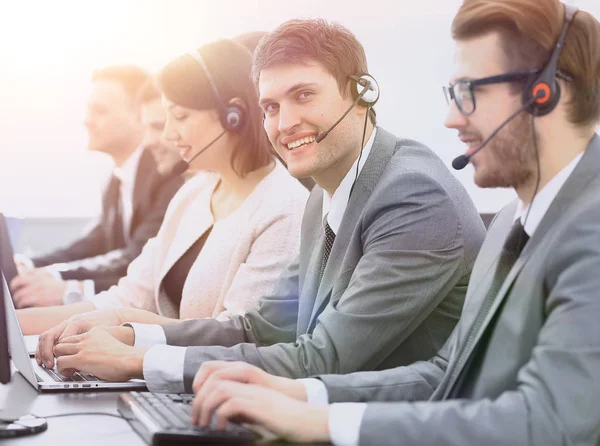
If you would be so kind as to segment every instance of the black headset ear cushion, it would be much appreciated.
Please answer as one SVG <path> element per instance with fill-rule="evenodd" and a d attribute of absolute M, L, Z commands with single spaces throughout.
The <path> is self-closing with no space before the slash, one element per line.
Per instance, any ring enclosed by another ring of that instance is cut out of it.
<path fill-rule="evenodd" d="M 239 131 L 245 125 L 244 118 L 244 113 L 241 107 L 233 104 L 229 104 L 224 111 L 223 124 L 227 131 Z"/>
<path fill-rule="evenodd" d="M 544 104 L 534 103 L 526 109 L 526 111 L 537 116 L 544 116 L 550 113 L 554 110 L 560 99 L 561 95 L 561 90 L 560 85 L 555 79 L 553 91 L 551 90 L 550 98 Z M 523 90 L 523 96 L 522 101 L 524 105 L 530 101 L 535 95 L 534 90 L 538 83 L 543 82 L 539 76 L 532 76 L 526 83 Z"/>

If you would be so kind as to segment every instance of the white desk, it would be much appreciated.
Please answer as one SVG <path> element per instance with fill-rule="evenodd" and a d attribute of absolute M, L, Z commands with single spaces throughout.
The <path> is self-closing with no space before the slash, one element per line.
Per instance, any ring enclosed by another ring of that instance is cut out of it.
<path fill-rule="evenodd" d="M 71 416 L 69 417 L 51 418 L 47 420 L 48 428 L 45 432 L 35 435 L 7 440 L 0 440 L 0 446 L 11 445 L 32 445 L 97 446 L 142 446 L 146 445 L 130 426 L 126 420 L 104 416 Z M 16 416 L 20 416 L 30 413 L 41 417 L 54 414 L 78 412 L 104 412 L 117 413 L 117 401 L 120 391 L 114 392 L 80 392 L 58 393 L 38 393 L 18 372 L 14 372 L 10 383 L 5 385 L 0 384 L 0 410 Z M 294 446 L 294 444 L 281 441 L 270 441 L 268 446 Z"/>
<path fill-rule="evenodd" d="M 125 420 L 102 416 L 74 416 L 47 419 L 48 427 L 47 431 L 36 435 L 1 441 L 2 446 L 7 445 L 39 445 L 92 446 L 117 446 L 121 445 L 134 446 L 141 446 L 146 445 Z M 118 395 L 122 392 L 80 392 L 58 393 L 38 393 L 19 373 L 15 372 L 10 383 L 6 385 L 0 385 L 0 409 L 4 412 L 19 415 L 30 413 L 41 416 L 71 412 L 107 412 L 116 413 Z"/>

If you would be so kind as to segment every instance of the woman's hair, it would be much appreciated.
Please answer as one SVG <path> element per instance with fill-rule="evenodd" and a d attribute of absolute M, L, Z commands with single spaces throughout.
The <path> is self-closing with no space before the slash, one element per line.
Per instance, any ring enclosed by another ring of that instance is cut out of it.
<path fill-rule="evenodd" d="M 241 103 L 234 103 L 243 109 L 243 124 L 239 131 L 240 141 L 233 150 L 230 162 L 235 172 L 242 177 L 250 172 L 267 165 L 273 160 L 270 144 L 262 126 L 262 111 L 258 104 L 257 94 L 251 78 L 252 54 L 245 46 L 232 40 L 224 39 L 204 45 L 197 50 L 210 73 L 223 104 L 221 105 L 200 64 L 189 54 L 178 57 L 163 68 L 158 77 L 158 86 L 164 96 L 172 102 L 184 107 L 199 110 L 215 109 L 221 115 L 223 107 L 236 97 Z"/>

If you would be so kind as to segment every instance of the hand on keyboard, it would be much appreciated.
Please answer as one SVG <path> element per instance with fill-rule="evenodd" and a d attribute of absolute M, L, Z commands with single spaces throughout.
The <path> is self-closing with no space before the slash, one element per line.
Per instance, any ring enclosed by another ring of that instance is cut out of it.
<path fill-rule="evenodd" d="M 260 425 L 275 434 L 288 440 L 303 442 L 329 442 L 328 417 L 329 407 L 325 405 L 312 405 L 289 397 L 271 389 L 252 384 L 246 384 L 230 381 L 220 381 L 201 400 L 197 394 L 194 400 L 194 412 L 199 415 L 198 421 L 200 426 L 208 426 L 213 416 L 216 418 L 217 428 L 221 429 L 225 427 L 228 421 L 243 421 Z M 305 428 L 310 425 L 310 429 Z"/>

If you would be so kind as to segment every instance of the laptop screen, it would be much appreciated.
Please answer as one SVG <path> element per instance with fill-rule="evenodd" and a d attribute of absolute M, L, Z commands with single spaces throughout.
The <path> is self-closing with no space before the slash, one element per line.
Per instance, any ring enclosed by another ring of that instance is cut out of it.
<path fill-rule="evenodd" d="M 10 284 L 14 278 L 18 274 L 14 259 L 14 254 L 10 238 L 6 219 L 2 213 L 0 213 L 0 267 L 4 274 L 7 284 Z"/>
<path fill-rule="evenodd" d="M 10 381 L 11 375 L 11 366 L 8 348 L 8 336 L 7 323 L 4 298 L 11 298 L 4 293 L 5 283 L 5 279 L 0 268 L 0 280 L 2 283 L 0 287 L 0 383 L 6 384 Z"/>

